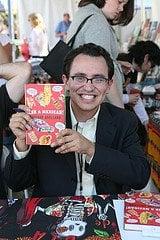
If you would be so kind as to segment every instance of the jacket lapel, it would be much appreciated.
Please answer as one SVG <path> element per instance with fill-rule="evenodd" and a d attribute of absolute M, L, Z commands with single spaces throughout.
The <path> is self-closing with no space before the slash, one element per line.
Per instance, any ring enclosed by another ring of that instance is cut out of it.
<path fill-rule="evenodd" d="M 111 114 L 107 105 L 109 104 L 105 103 L 101 105 L 101 107 L 98 118 L 97 122 L 96 137 L 96 142 L 98 143 L 109 147 L 112 146 L 112 143 L 114 139 L 116 131 L 116 127 L 114 124 L 114 120 L 112 115 Z M 76 171 L 76 165 L 75 154 L 73 153 L 70 153 L 66 154 L 66 160 L 69 165 L 71 168 L 71 169 Z M 71 118 L 70 113 L 69 98 L 67 98 L 66 101 L 66 128 L 72 128 Z"/>
<path fill-rule="evenodd" d="M 96 138 L 96 142 L 109 147 L 111 146 L 115 136 L 116 130 L 116 126 L 114 124 L 114 120 L 112 115 L 111 114 L 107 105 L 109 104 L 105 103 L 101 105 L 100 113 L 99 114 L 97 123 Z"/>

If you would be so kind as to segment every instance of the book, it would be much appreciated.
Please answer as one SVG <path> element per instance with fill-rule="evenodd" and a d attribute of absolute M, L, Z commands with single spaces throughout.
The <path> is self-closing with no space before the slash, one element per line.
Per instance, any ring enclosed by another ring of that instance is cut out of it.
<path fill-rule="evenodd" d="M 14 201 L 12 205 L 7 207 L 6 205 L 0 204 L 1 208 L 4 209 L 2 213 L 0 211 L 0 239 L 53 239 L 57 240 L 59 239 L 74 240 L 78 239 L 85 240 L 102 240 L 106 239 L 111 240 L 121 240 L 121 239 L 114 208 L 113 201 L 110 195 L 98 195 L 94 196 L 74 196 L 64 197 L 42 198 L 29 198 L 27 199 Z"/>
<path fill-rule="evenodd" d="M 158 21 L 151 21 L 150 30 L 149 31 L 148 38 L 149 40 L 154 41 L 156 37 L 156 34 L 158 26 Z"/>
<path fill-rule="evenodd" d="M 154 42 L 160 47 L 160 23 L 159 23 L 156 31 L 155 38 Z"/>
<path fill-rule="evenodd" d="M 140 40 L 141 40 L 145 41 L 148 40 L 149 34 L 151 23 L 150 19 L 147 19 L 143 22 L 141 31 L 140 36 Z"/>
<path fill-rule="evenodd" d="M 129 40 L 129 42 L 128 46 L 134 45 L 136 42 L 136 40 L 137 42 L 141 32 L 141 25 L 136 25 L 138 26 L 135 26 L 134 30 Z"/>
<path fill-rule="evenodd" d="M 124 201 L 124 229 L 127 230 L 135 230 L 142 231 L 150 230 L 154 227 L 155 230 L 160 233 L 160 194 L 158 194 L 147 192 L 138 192 L 133 194 L 132 194 L 127 198 Z"/>
<path fill-rule="evenodd" d="M 65 101 L 64 88 L 64 84 L 36 84 L 33 83 L 25 85 L 25 103 L 30 109 L 29 114 L 32 118 L 32 129 L 26 131 L 26 144 L 31 145 L 49 145 L 55 141 L 57 135 L 61 130 L 65 128 Z"/>

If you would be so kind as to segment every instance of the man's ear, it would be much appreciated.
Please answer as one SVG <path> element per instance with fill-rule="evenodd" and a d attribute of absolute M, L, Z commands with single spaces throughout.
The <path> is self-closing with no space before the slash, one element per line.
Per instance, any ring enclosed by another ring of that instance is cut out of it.
<path fill-rule="evenodd" d="M 109 79 L 108 85 L 106 90 L 106 94 L 108 94 L 108 92 L 109 92 L 111 87 L 113 83 L 113 79 L 111 79 L 110 81 Z M 115 81 L 115 80 L 114 79 L 114 81 Z"/>
<path fill-rule="evenodd" d="M 108 84 L 110 88 L 113 83 L 113 79 L 109 80 L 109 83 Z"/>
<path fill-rule="evenodd" d="M 62 77 L 63 83 L 66 84 L 67 80 L 67 78 L 65 74 L 63 74 Z"/>
<path fill-rule="evenodd" d="M 149 54 L 146 54 L 144 57 L 144 64 L 147 64 L 149 60 Z"/>
<path fill-rule="evenodd" d="M 62 76 L 63 84 L 64 82 L 65 86 L 66 90 L 68 90 L 68 79 L 64 73 Z"/>

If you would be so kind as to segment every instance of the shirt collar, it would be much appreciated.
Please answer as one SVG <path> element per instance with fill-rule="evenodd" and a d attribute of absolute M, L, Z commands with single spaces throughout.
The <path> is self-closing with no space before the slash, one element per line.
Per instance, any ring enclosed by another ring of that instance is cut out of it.
<path fill-rule="evenodd" d="M 75 127 L 77 123 L 77 121 L 74 114 L 72 109 L 71 102 L 70 103 L 70 112 L 71 116 L 72 128 L 76 128 Z M 96 124 L 97 122 L 100 109 L 100 105 L 97 111 L 94 116 L 90 119 L 89 119 L 84 123 L 91 122 Z"/>

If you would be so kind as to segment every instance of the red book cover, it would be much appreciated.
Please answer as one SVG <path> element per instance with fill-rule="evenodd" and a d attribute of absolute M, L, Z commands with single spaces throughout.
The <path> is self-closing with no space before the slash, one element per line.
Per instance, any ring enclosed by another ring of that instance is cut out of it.
<path fill-rule="evenodd" d="M 32 129 L 26 131 L 26 144 L 31 145 L 49 145 L 54 142 L 59 131 L 65 128 L 65 101 L 64 88 L 64 84 L 25 84 L 25 103 L 30 109 L 29 113 L 32 118 Z"/>
<path fill-rule="evenodd" d="M 142 231 L 146 229 L 146 227 L 156 227 L 157 230 L 160 230 L 160 194 L 156 194 L 148 192 L 147 193 L 141 192 L 137 192 L 124 200 L 124 228 L 127 230 L 138 230 Z"/>

